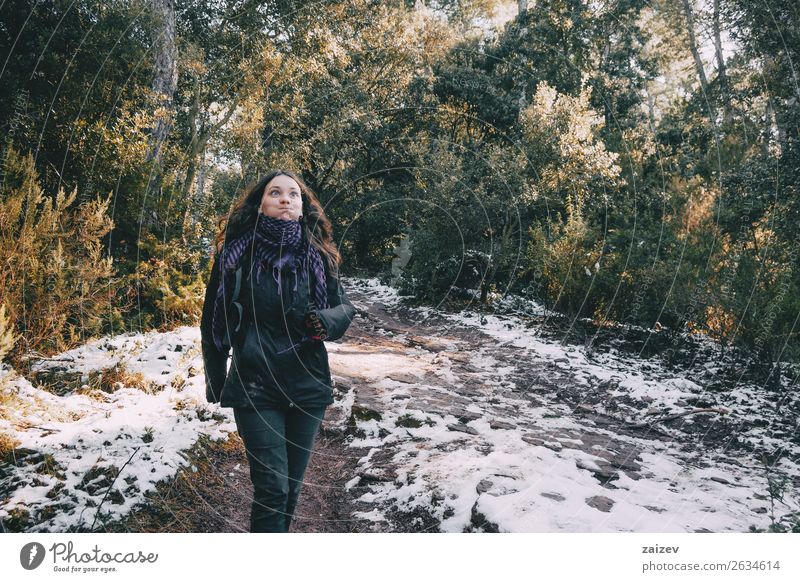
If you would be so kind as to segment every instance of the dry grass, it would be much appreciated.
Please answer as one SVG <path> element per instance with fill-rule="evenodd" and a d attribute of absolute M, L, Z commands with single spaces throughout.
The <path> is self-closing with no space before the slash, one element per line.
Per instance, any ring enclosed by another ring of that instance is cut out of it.
<path fill-rule="evenodd" d="M 146 379 L 142 373 L 129 371 L 123 362 L 118 362 L 112 366 L 95 371 L 90 372 L 88 382 L 71 389 L 75 383 L 74 373 L 64 373 L 65 383 L 59 374 L 45 374 L 35 380 L 39 388 L 50 393 L 61 394 L 81 394 L 100 402 L 108 402 L 108 395 L 124 387 L 137 389 L 148 394 L 156 394 L 164 387 Z M 50 403 L 35 395 L 28 397 L 21 397 L 17 388 L 13 384 L 13 379 L 20 377 L 13 372 L 3 376 L 0 380 L 0 418 L 11 422 L 16 429 L 25 430 L 33 425 L 28 419 L 35 415 L 47 422 L 69 422 L 81 419 L 84 414 L 54 403 Z M 67 384 L 70 389 L 64 389 Z"/>
<path fill-rule="evenodd" d="M 112 393 L 122 388 L 132 388 L 137 389 L 149 394 L 154 394 L 160 391 L 162 387 L 155 383 L 147 380 L 141 372 L 132 372 L 128 370 L 124 362 L 118 362 L 112 366 L 91 372 L 89 376 L 88 388 L 101 390 L 106 393 Z"/>
<path fill-rule="evenodd" d="M 8 462 L 8 460 L 11 456 L 12 451 L 16 449 L 21 444 L 19 440 L 12 435 L 5 432 L 0 432 L 0 462 Z"/>
<path fill-rule="evenodd" d="M 242 531 L 236 519 L 231 520 L 226 504 L 242 508 L 244 499 L 231 503 L 233 497 L 240 493 L 232 488 L 231 478 L 219 469 L 222 463 L 240 463 L 247 466 L 242 444 L 238 436 L 232 435 L 225 441 L 214 441 L 203 435 L 193 447 L 184 453 L 189 465 L 180 469 L 174 478 L 158 483 L 154 492 L 145 493 L 146 505 L 132 511 L 124 520 L 103 525 L 103 532 L 125 532 L 156 533 Z M 237 476 L 241 479 L 247 479 L 246 471 Z"/>
<path fill-rule="evenodd" d="M 79 419 L 84 415 L 80 413 L 46 401 L 36 396 L 25 398 L 20 396 L 17 388 L 10 383 L 13 379 L 6 375 L 0 381 L 0 418 L 9 422 L 16 428 L 20 430 L 26 430 L 35 425 L 27 419 L 36 416 L 47 422 L 71 422 Z"/>
<path fill-rule="evenodd" d="M 177 392 L 181 392 L 185 388 L 186 384 L 186 379 L 180 374 L 176 374 L 171 381 L 171 385 L 173 389 Z"/>

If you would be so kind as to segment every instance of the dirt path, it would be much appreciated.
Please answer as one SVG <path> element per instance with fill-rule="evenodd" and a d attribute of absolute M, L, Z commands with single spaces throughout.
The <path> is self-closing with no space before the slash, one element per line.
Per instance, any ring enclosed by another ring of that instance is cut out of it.
<path fill-rule="evenodd" d="M 324 422 L 319 433 L 308 465 L 298 506 L 290 531 L 295 532 L 356 532 L 371 531 L 369 522 L 352 518 L 350 514 L 353 508 L 350 496 L 344 489 L 345 482 L 351 478 L 356 457 L 343 446 L 343 436 L 341 430 L 329 429 Z M 226 476 L 224 487 L 209 491 L 208 505 L 218 509 L 212 512 L 209 507 L 196 517 L 201 521 L 205 521 L 209 527 L 206 531 L 236 532 L 246 532 L 249 528 L 250 507 L 253 493 L 243 446 L 238 436 L 232 434 L 231 439 L 234 444 L 227 455 L 224 450 L 215 456 L 212 470 Z"/>
<path fill-rule="evenodd" d="M 618 353 L 620 342 L 601 342 L 591 355 L 580 344 L 559 346 L 557 328 L 540 319 L 529 322 L 543 342 L 533 347 L 517 347 L 511 325 L 508 340 L 437 312 L 383 303 L 355 284 L 347 291 L 360 313 L 342 341 L 329 344 L 335 403 L 329 407 L 312 454 L 291 532 L 393 532 L 454 531 L 448 520 L 456 522 L 457 531 L 498 531 L 515 493 L 522 491 L 533 510 L 523 510 L 525 521 L 505 526 L 517 531 L 661 531 L 661 521 L 675 520 L 679 531 L 747 531 L 747 524 L 764 524 L 771 505 L 757 460 L 763 454 L 777 465 L 775 449 L 767 446 L 797 419 L 766 409 L 755 393 L 733 393 L 713 372 L 683 374 L 704 385 L 701 392 L 684 388 L 680 374 L 662 369 L 657 363 Z M 145 507 L 113 531 L 247 532 L 252 491 L 242 442 L 234 432 L 225 443 L 203 441 L 189 453 L 198 471 L 181 470 Z M 751 406 L 769 432 L 755 432 L 751 414 L 743 408 L 740 415 L 690 415 L 658 423 L 646 423 L 653 408 L 668 409 L 657 400 L 671 390 L 682 391 L 675 407 Z M 795 442 L 782 469 L 788 486 L 800 487 Z M 615 514 L 628 512 L 640 522 L 613 521 Z M 491 514 L 499 500 L 507 504 L 494 519 Z M 470 466 L 450 465 L 452 458 L 463 458 Z M 640 389 L 650 382 L 652 398 Z M 641 371 L 632 386 L 630 372 Z M 465 500 L 472 506 L 464 518 Z M 572 516 L 590 513 L 576 522 Z M 571 490 L 580 482 L 581 494 Z"/>
<path fill-rule="evenodd" d="M 232 533 L 249 531 L 250 510 L 253 492 L 242 440 L 233 432 L 225 442 L 213 442 L 204 438 L 186 454 L 198 471 L 181 469 L 176 477 L 158 485 L 156 494 L 148 495 L 149 503 L 131 513 L 124 521 L 107 524 L 105 532 L 217 532 Z M 344 446 L 342 430 L 323 422 L 310 460 L 297 510 L 290 531 L 295 532 L 357 532 L 374 531 L 370 523 L 350 516 L 354 508 L 349 492 L 345 491 L 344 484 L 352 477 L 358 454 Z"/>

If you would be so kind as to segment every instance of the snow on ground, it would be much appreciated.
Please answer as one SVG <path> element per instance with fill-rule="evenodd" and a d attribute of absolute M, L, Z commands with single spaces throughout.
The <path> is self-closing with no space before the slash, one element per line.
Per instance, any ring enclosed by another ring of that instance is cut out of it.
<path fill-rule="evenodd" d="M 704 394 L 701 376 L 690 372 L 678 377 L 649 362 L 613 351 L 588 355 L 585 349 L 542 337 L 516 316 L 469 313 L 448 314 L 429 309 L 403 307 L 403 319 L 445 321 L 435 334 L 420 325 L 415 331 L 438 343 L 439 351 L 413 345 L 391 350 L 374 341 L 327 343 L 334 378 L 361 383 L 359 390 L 346 392 L 333 406 L 343 408 L 342 423 L 366 387 L 381 407 L 381 418 L 356 422 L 361 432 L 348 444 L 370 450 L 359 462 L 363 474 L 380 473 L 390 464 L 395 478 L 374 481 L 355 476 L 347 486 L 368 509 L 356 516 L 381 523 L 390 510 L 410 511 L 419 506 L 437 517 L 442 531 L 462 532 L 479 512 L 503 532 L 746 531 L 750 525 L 765 529 L 770 523 L 767 479 L 757 459 L 730 450 L 704 450 L 703 433 L 679 450 L 679 443 L 624 435 L 582 419 L 544 387 L 538 391 L 539 402 L 519 395 L 538 386 L 519 386 L 521 369 L 538 365 L 583 390 L 613 379 L 605 405 L 620 396 L 644 401 L 657 410 L 686 409 L 686 399 Z M 92 526 L 102 501 L 101 520 L 123 518 L 159 481 L 173 476 L 187 462 L 182 454 L 203 434 L 219 439 L 236 429 L 230 410 L 206 403 L 197 327 L 182 327 L 170 332 L 125 335 L 97 340 L 34 366 L 34 372 L 53 370 L 91 384 L 93 373 L 122 364 L 130 376 L 141 372 L 145 386 L 123 386 L 112 393 L 70 390 L 59 397 L 4 368 L 0 373 L 0 388 L 19 415 L 0 422 L 0 431 L 16 436 L 22 458 L 1 480 L 0 517 L 7 519 L 23 508 L 38 517 L 28 531 L 68 531 Z M 355 306 L 365 312 L 374 302 L 390 313 L 402 305 L 397 292 L 373 279 L 344 279 L 345 287 L 360 290 Z M 738 385 L 730 394 L 731 417 L 738 419 L 764 413 L 769 406 L 758 386 Z M 799 459 L 797 446 L 769 438 L 764 427 L 743 431 L 740 441 L 790 447 L 774 470 L 798 481 L 800 471 L 788 458 Z M 776 515 L 799 510 L 797 490 L 790 487 L 775 509 Z M 608 458 L 619 472 L 613 488 L 603 487 L 594 474 L 608 469 Z M 409 335 L 375 327 L 372 336 L 399 342 Z M 524 307 L 515 302 L 514 313 L 547 313 L 535 305 Z M 451 327 L 474 332 L 474 340 L 447 330 Z"/>
<path fill-rule="evenodd" d="M 588 357 L 584 349 L 537 337 L 538 333 L 514 317 L 464 313 L 456 314 L 435 313 L 449 322 L 442 327 L 478 328 L 494 340 L 480 347 L 474 342 L 463 341 L 457 350 L 471 355 L 468 362 L 483 373 L 468 380 L 481 386 L 486 395 L 472 395 L 470 411 L 479 413 L 462 424 L 472 431 L 451 430 L 458 417 L 439 411 L 430 414 L 430 402 L 420 397 L 421 384 L 383 380 L 373 371 L 405 371 L 421 377 L 426 371 L 447 381 L 435 389 L 450 392 L 455 402 L 463 385 L 449 367 L 450 360 L 441 353 L 370 354 L 370 380 L 383 406 L 383 418 L 358 424 L 367 434 L 351 443 L 353 447 L 373 446 L 394 451 L 392 462 L 380 461 L 398 468 L 396 479 L 371 482 L 361 500 L 385 509 L 378 519 L 374 509 L 357 516 L 385 521 L 387 509 L 411 512 L 418 506 L 433 511 L 443 531 L 460 532 L 469 526 L 476 510 L 501 531 L 518 532 L 638 532 L 747 531 L 751 525 L 763 529 L 770 525 L 767 478 L 758 458 L 724 450 L 705 451 L 702 432 L 690 445 L 624 436 L 575 419 L 570 407 L 549 401 L 546 406 L 531 406 L 510 395 L 508 378 L 514 366 L 497 367 L 497 346 L 513 347 L 520 366 L 549 363 L 579 385 L 595 384 L 612 378 L 618 381 L 608 394 L 648 402 L 653 410 L 687 410 L 685 399 L 704 394 L 704 388 L 693 379 L 674 376 L 653 363 L 613 351 Z M 787 453 L 772 470 L 790 478 L 783 502 L 777 502 L 775 516 L 800 510 L 800 500 L 791 480 L 798 482 L 800 471 L 788 458 L 800 459 L 800 449 L 790 442 L 774 442 L 762 429 L 748 429 L 739 440 L 766 448 L 785 445 Z M 759 386 L 740 385 L 732 393 L 733 402 L 749 402 L 728 411 L 737 421 L 758 415 L 769 419 L 770 405 Z M 626 459 L 613 459 L 632 471 L 620 470 L 610 490 L 591 474 L 606 457 L 602 453 L 610 445 L 629 447 Z M 375 279 L 360 284 L 365 297 L 378 295 L 389 313 L 402 302 Z M 363 375 L 359 363 L 369 349 L 360 355 L 350 349 L 331 358 L 351 375 Z M 427 308 L 404 308 L 404 315 L 419 322 L 434 314 Z M 396 424 L 403 414 L 429 422 L 416 428 Z M 376 469 L 367 457 L 361 461 L 368 475 Z M 509 427 L 492 428 L 489 420 L 510 423 Z"/>
<path fill-rule="evenodd" d="M 1 481 L 3 491 L 0 517 L 7 519 L 14 510 L 24 509 L 34 516 L 54 515 L 26 530 L 60 532 L 90 527 L 95 520 L 98 508 L 117 471 L 114 489 L 118 492 L 105 499 L 95 526 L 125 516 L 161 480 L 171 477 L 188 463 L 181 452 L 191 447 L 202 432 L 214 439 L 225 438 L 236 427 L 229 410 L 206 404 L 198 328 L 183 327 L 167 333 L 132 334 L 100 339 L 33 366 L 35 372 L 55 367 L 64 372 L 84 373 L 84 381 L 88 381 L 90 372 L 123 363 L 129 373 L 141 372 L 145 380 L 154 383 L 151 394 L 138 388 L 122 387 L 112 393 L 68 394 L 57 396 L 37 387 L 7 368 L 0 372 L 0 385 L 7 395 L 15 394 L 11 420 L 0 420 L 0 431 L 12 434 L 20 441 L 19 448 L 50 454 L 49 460 L 31 453 Z"/>

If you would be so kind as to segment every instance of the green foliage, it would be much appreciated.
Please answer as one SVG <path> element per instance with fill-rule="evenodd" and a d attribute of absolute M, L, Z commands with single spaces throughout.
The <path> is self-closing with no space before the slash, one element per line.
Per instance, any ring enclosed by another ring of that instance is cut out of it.
<path fill-rule="evenodd" d="M 208 277 L 207 268 L 210 264 L 201 248 L 191 248 L 179 239 L 161 241 L 146 232 L 140 244 L 143 253 L 151 258 L 139 263 L 137 271 L 129 276 L 129 280 L 138 293 L 137 300 L 137 309 L 133 314 L 133 326 L 145 329 L 155 327 L 166 329 L 179 325 L 191 325 L 198 324 L 202 309 L 205 287 Z M 196 238 L 200 235 L 194 232 Z"/>
<path fill-rule="evenodd" d="M 2 201 L 6 265 L 0 273 L 7 322 L 0 326 L 0 351 L 51 350 L 105 329 L 163 327 L 197 322 L 215 224 L 246 185 L 269 168 L 297 170 L 321 198 L 349 272 L 388 271 L 393 244 L 409 233 L 413 255 L 405 269 L 404 290 L 434 301 L 456 291 L 490 301 L 490 291 L 527 289 L 550 307 L 599 320 L 704 332 L 727 344 L 746 346 L 765 364 L 798 356 L 797 322 L 800 282 L 795 249 L 800 221 L 800 115 L 791 63 L 800 60 L 792 0 L 774 0 L 769 9 L 746 0 L 722 0 L 718 23 L 707 10 L 695 10 L 695 37 L 712 39 L 719 26 L 735 40 L 722 59 L 704 50 L 706 86 L 702 86 L 691 51 L 684 3 L 665 0 L 539 0 L 495 31 L 477 25 L 501 5 L 493 0 L 417 2 L 360 0 L 289 3 L 186 2 L 175 7 L 177 90 L 169 97 L 154 92 L 161 29 L 152 2 L 84 1 L 73 4 L 8 0 L 0 40 L 8 59 L 3 78 L 9 99 L 0 104 L 0 124 L 22 151 L 36 151 L 35 163 L 8 154 Z M 157 160 L 148 157 L 152 133 L 159 118 L 170 125 Z M 112 192 L 110 200 L 90 200 L 98 192 Z"/>
<path fill-rule="evenodd" d="M 556 211 L 563 209 L 568 220 L 580 221 L 584 215 L 584 206 L 588 203 L 601 205 L 604 200 L 600 195 L 605 184 L 613 185 L 621 172 L 616 162 L 618 154 L 607 151 L 603 142 L 596 137 L 598 129 L 605 122 L 591 110 L 589 102 L 590 89 L 586 88 L 576 97 L 561 95 L 544 81 L 539 86 L 530 106 L 520 113 L 520 123 L 525 139 L 524 143 L 535 174 L 535 185 L 533 191 L 536 197 L 542 197 L 553 206 Z"/>
<path fill-rule="evenodd" d="M 600 269 L 602 244 L 597 241 L 594 232 L 584 220 L 573 217 L 564 223 L 552 221 L 548 223 L 546 228 L 539 226 L 531 228 L 531 239 L 528 246 L 528 268 L 533 274 L 532 283 L 540 296 L 548 299 L 547 304 L 573 316 L 580 313 L 584 316 L 592 314 L 598 297 L 591 298 L 589 294 L 596 275 Z"/>

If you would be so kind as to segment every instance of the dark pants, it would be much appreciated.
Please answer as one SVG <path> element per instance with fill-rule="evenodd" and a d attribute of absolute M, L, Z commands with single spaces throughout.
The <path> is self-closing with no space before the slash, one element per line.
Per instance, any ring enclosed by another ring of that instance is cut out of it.
<path fill-rule="evenodd" d="M 235 408 L 234 415 L 239 434 L 245 446 L 254 493 L 251 511 L 251 532 L 287 532 L 297 504 L 304 476 L 317 431 L 324 417 L 326 407 L 300 410 L 295 407 L 285 409 L 262 408 L 258 410 Z"/>

